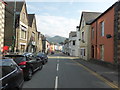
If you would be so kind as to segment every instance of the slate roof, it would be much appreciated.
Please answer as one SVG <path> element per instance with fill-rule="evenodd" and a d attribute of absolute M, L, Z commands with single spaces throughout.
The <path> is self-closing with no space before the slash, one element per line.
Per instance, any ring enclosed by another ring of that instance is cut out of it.
<path fill-rule="evenodd" d="M 120 0 L 119 0 L 116 2 L 104 12 L 100 15 L 94 20 L 89 24 L 92 24 L 93 23 L 98 19 L 105 14 L 114 7 L 116 7 L 114 6 L 118 4 L 119 5 L 120 4 Z"/>
<path fill-rule="evenodd" d="M 85 23 L 88 24 L 95 20 L 99 15 L 100 17 L 101 13 L 99 12 L 82 12 L 80 23 L 81 26 L 82 19 L 84 16 Z"/>
<path fill-rule="evenodd" d="M 69 37 L 76 37 L 77 36 L 77 32 L 76 31 L 72 31 L 69 33 Z"/>
<path fill-rule="evenodd" d="M 32 23 L 35 16 L 35 14 L 28 14 L 28 25 L 32 27 Z"/>
<path fill-rule="evenodd" d="M 5 7 L 6 11 L 7 11 L 12 14 L 14 14 L 14 12 L 15 2 L 6 2 L 7 4 Z M 25 2 L 23 1 L 19 2 L 16 2 L 16 14 L 20 14 L 20 13 Z"/>

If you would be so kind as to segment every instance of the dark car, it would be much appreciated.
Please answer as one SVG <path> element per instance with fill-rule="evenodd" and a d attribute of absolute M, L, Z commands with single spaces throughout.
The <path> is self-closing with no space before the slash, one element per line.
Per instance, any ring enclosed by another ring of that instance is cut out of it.
<path fill-rule="evenodd" d="M 38 53 L 35 55 L 37 59 L 41 59 L 42 61 L 42 63 L 43 65 L 47 63 L 48 61 L 48 59 L 47 54 L 39 52 L 40 53 Z"/>
<path fill-rule="evenodd" d="M 52 50 L 51 55 L 55 53 L 53 52 Z"/>
<path fill-rule="evenodd" d="M 1 74 L 0 79 L 0 89 L 3 90 L 18 90 L 22 89 L 23 83 L 24 83 L 23 72 L 21 68 L 11 59 L 0 59 L 0 76 Z"/>
<path fill-rule="evenodd" d="M 36 59 L 32 53 L 24 53 L 26 54 L 18 55 L 5 55 L 5 57 L 7 57 L 11 58 L 23 69 L 24 77 L 25 80 L 30 80 L 32 78 L 33 72 L 38 71 L 36 70 L 41 70 L 43 66 L 42 64 L 42 60 L 40 59 Z"/>

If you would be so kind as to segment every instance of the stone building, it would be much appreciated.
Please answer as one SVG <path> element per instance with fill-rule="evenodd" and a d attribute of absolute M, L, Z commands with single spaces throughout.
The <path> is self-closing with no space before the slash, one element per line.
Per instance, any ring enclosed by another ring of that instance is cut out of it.
<path fill-rule="evenodd" d="M 2 49 L 4 45 L 4 23 L 5 13 L 4 15 L 5 11 L 5 7 L 4 2 L 0 2 L 0 52 L 2 52 Z"/>
<path fill-rule="evenodd" d="M 26 52 L 24 51 L 26 51 L 27 41 L 28 25 L 28 23 L 27 10 L 25 1 L 21 2 L 7 2 L 7 4 L 5 8 L 5 36 L 4 41 L 5 39 L 4 45 L 7 46 L 11 47 L 12 51 Z"/>

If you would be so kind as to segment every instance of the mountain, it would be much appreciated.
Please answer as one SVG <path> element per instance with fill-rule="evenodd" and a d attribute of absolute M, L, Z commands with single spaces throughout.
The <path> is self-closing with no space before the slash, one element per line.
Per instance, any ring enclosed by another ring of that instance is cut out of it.
<path fill-rule="evenodd" d="M 45 37 L 50 38 L 52 37 L 50 36 L 46 34 L 45 33 Z"/>
<path fill-rule="evenodd" d="M 63 41 L 67 38 L 61 36 L 57 36 L 51 37 L 47 35 L 46 36 L 46 37 L 49 42 L 58 43 L 65 42 Z"/>

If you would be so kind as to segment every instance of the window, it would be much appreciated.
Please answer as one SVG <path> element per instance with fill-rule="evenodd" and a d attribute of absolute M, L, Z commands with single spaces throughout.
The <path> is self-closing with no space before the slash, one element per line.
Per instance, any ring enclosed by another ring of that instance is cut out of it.
<path fill-rule="evenodd" d="M 83 23 L 85 23 L 83 19 L 82 24 L 82 28 L 86 25 Z"/>
<path fill-rule="evenodd" d="M 25 45 L 21 45 L 21 52 L 24 52 L 25 50 Z"/>
<path fill-rule="evenodd" d="M 104 22 L 103 20 L 100 24 L 101 34 L 101 36 L 104 36 Z"/>
<path fill-rule="evenodd" d="M 3 77 L 12 72 L 16 69 L 16 64 L 11 60 L 7 59 L 3 61 L 2 62 L 2 63 L 0 63 L 1 64 L 0 67 L 0 68 L 2 72 L 2 77 Z M 1 66 L 2 65 L 2 68 Z"/>
<path fill-rule="evenodd" d="M 104 45 L 100 45 L 100 59 L 103 60 L 104 60 Z"/>
<path fill-rule="evenodd" d="M 27 32 L 26 34 L 27 28 L 22 25 L 21 26 L 21 37 L 22 39 L 26 39 L 28 37 L 26 36 Z"/>
<path fill-rule="evenodd" d="M 75 45 L 75 39 L 73 42 L 73 45 Z"/>
<path fill-rule="evenodd" d="M 81 55 L 84 56 L 85 56 L 85 52 L 86 54 L 85 49 L 81 49 Z"/>
<path fill-rule="evenodd" d="M 84 42 L 84 32 L 82 32 L 82 39 Z"/>
<path fill-rule="evenodd" d="M 25 18 L 25 13 L 23 13 L 23 21 Z"/>
<path fill-rule="evenodd" d="M 35 41 L 35 34 L 36 33 L 32 32 L 32 40 Z"/>
<path fill-rule="evenodd" d="M 92 39 L 94 39 L 94 28 L 92 28 Z"/>
<path fill-rule="evenodd" d="M 21 38 L 26 39 L 26 31 L 22 30 L 21 31 Z"/>

